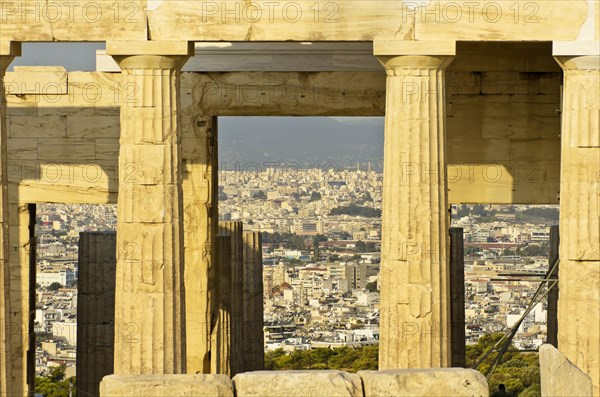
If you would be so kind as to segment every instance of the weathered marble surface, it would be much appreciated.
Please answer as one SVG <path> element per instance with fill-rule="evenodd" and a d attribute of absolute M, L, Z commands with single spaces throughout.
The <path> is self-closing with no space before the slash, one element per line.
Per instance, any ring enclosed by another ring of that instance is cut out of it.
<path fill-rule="evenodd" d="M 319 397 L 323 396 L 334 397 L 362 397 L 362 390 L 361 381 L 359 375 L 338 371 L 323 370 L 321 371 L 261 371 L 244 373 L 236 375 L 233 380 L 237 397 Z"/>
<path fill-rule="evenodd" d="M 100 387 L 100 397 L 175 397 L 234 397 L 233 384 L 227 375 L 209 375 L 205 374 L 197 375 L 159 375 L 111 375 L 103 378 Z"/>
<path fill-rule="evenodd" d="M 484 376 L 477 371 L 471 369 L 453 368 L 434 368 L 430 369 L 413 369 L 374 371 L 359 371 L 358 374 L 361 378 L 363 384 L 365 397 L 444 397 L 448 396 L 475 397 L 487 397 L 489 393 L 488 385 Z"/>
<path fill-rule="evenodd" d="M 559 397 L 588 396 L 592 396 L 592 379 L 569 360 L 553 346 L 548 344 L 544 344 L 539 349 L 540 370 L 541 382 L 541 393 L 542 397 Z"/>

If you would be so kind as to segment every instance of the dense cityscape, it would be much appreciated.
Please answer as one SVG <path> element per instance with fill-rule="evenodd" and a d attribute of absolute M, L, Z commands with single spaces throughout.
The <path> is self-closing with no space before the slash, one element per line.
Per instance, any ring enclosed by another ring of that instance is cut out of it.
<path fill-rule="evenodd" d="M 244 230 L 263 231 L 263 265 L 265 350 L 306 350 L 317 347 L 377 345 L 379 337 L 379 276 L 381 221 L 382 173 L 358 167 L 354 170 L 269 168 L 262 170 L 220 172 L 219 201 L 220 220 L 243 220 Z M 545 274 L 548 268 L 549 226 L 558 222 L 558 208 L 554 206 L 525 206 L 459 205 L 452 208 L 452 224 L 463 228 L 465 245 L 465 291 L 466 343 L 473 344 L 484 334 L 510 329 L 521 316 L 538 286 L 536 282 L 511 280 L 497 275 L 513 272 Z M 52 367 L 66 364 L 68 373 L 73 372 L 76 361 L 77 255 L 78 236 L 81 231 L 116 230 L 116 205 L 66 205 L 48 204 L 37 206 L 37 283 L 35 328 L 37 340 L 36 369 L 39 375 L 47 374 Z M 521 325 L 514 339 L 515 346 L 522 349 L 535 349 L 546 339 L 546 305 L 538 304 Z"/>

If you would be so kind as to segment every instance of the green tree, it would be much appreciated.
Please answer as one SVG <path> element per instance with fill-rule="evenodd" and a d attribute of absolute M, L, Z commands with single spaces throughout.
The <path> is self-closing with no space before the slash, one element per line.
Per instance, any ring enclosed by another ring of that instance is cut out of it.
<path fill-rule="evenodd" d="M 50 284 L 47 289 L 50 291 L 54 291 L 55 292 L 63 286 L 61 284 L 57 282 L 54 282 Z"/>
<path fill-rule="evenodd" d="M 253 198 L 259 199 L 262 200 L 266 200 L 267 198 L 266 194 L 263 190 L 259 190 L 258 192 L 254 194 Z"/>
<path fill-rule="evenodd" d="M 488 382 L 491 393 L 497 390 L 500 383 L 505 384 L 508 391 L 518 394 L 526 391 L 529 396 L 539 396 L 539 394 L 535 394 L 540 384 L 539 362 L 537 353 L 522 352 L 514 352 L 515 348 L 511 345 L 508 350 L 503 356 L 501 363 L 498 364 Z M 475 364 L 479 362 L 485 353 L 502 337 L 501 333 L 483 335 L 475 345 L 467 345 L 466 352 L 467 366 L 476 369 L 484 373 L 489 369 L 498 353 L 493 352 L 484 360 L 478 368 L 475 368 Z"/>
<path fill-rule="evenodd" d="M 356 251 L 359 252 L 367 252 L 367 245 L 366 243 L 362 241 L 358 241 L 356 244 Z"/>
<path fill-rule="evenodd" d="M 321 200 L 322 197 L 320 192 L 314 191 L 311 194 L 309 201 L 310 202 L 318 201 Z"/>
<path fill-rule="evenodd" d="M 76 394 L 76 390 L 75 386 L 76 382 L 76 377 L 66 378 L 65 374 L 66 370 L 66 366 L 65 364 L 52 368 L 46 377 L 36 377 L 35 382 L 35 393 L 41 394 L 45 397 L 69 397 L 69 390 L 71 390 L 74 397 Z"/>
<path fill-rule="evenodd" d="M 350 372 L 356 372 L 360 370 L 376 370 L 378 367 L 378 346 L 363 346 L 355 349 L 344 347 L 337 349 L 332 349 L 320 348 L 304 351 L 297 350 L 287 354 L 281 349 L 265 353 L 265 368 L 269 370 L 310 370 L 318 370 L 333 369 L 342 370 Z"/>
<path fill-rule="evenodd" d="M 373 281 L 374 282 L 367 282 L 365 288 L 370 292 L 376 292 L 377 290 L 377 282 Z"/>

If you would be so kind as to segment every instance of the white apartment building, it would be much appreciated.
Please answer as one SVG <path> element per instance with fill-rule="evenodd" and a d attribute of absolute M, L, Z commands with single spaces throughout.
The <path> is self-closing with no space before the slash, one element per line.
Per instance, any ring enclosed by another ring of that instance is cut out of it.
<path fill-rule="evenodd" d="M 36 278 L 36 282 L 43 287 L 47 287 L 52 284 L 56 282 L 63 286 L 67 286 L 71 282 L 75 281 L 75 273 L 70 269 L 62 269 L 58 270 L 50 271 L 45 271 L 37 273 Z"/>

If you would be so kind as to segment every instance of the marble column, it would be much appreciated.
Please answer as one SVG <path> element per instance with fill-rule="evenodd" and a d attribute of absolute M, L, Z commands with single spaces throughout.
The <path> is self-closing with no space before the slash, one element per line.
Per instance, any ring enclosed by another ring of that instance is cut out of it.
<path fill-rule="evenodd" d="M 112 55 L 122 69 L 119 170 L 119 187 L 117 221 L 117 257 L 115 311 L 115 374 L 174 374 L 186 372 L 186 361 L 184 269 L 183 207 L 181 145 L 178 98 L 180 69 L 194 51 L 187 42 L 107 42 L 107 53 Z"/>
<path fill-rule="evenodd" d="M 558 309 L 558 348 L 567 358 L 592 377 L 594 396 L 600 396 L 600 307 L 600 119 L 600 42 L 553 42 L 553 53 L 564 72 L 562 114 L 560 204 L 559 286 Z"/>
<path fill-rule="evenodd" d="M 261 232 L 243 232 L 243 274 L 242 299 L 243 303 L 242 318 L 243 339 L 242 343 L 243 349 L 243 365 L 241 372 L 264 370 L 264 347 L 263 316 L 263 276 L 262 253 Z"/>
<path fill-rule="evenodd" d="M 218 233 L 217 199 L 218 201 L 216 118 L 209 116 L 198 115 L 199 109 L 183 109 L 185 120 L 182 133 L 184 169 L 183 180 L 185 265 L 187 373 L 210 373 L 211 337 L 211 313 L 216 313 L 216 288 L 215 284 L 216 246 L 215 239 Z"/>
<path fill-rule="evenodd" d="M 79 242 L 78 263 L 77 310 L 77 364 L 76 368 L 77 392 L 81 395 L 92 397 L 99 397 L 99 384 L 103 377 L 113 373 L 114 363 L 114 330 L 116 247 L 116 232 L 81 232 Z"/>
<path fill-rule="evenodd" d="M 446 367 L 450 365 L 450 299 L 448 265 L 448 237 L 449 217 L 445 176 L 444 83 L 444 70 L 452 60 L 455 52 L 455 43 L 401 42 L 375 42 L 374 51 L 387 74 L 384 153 L 384 170 L 381 281 L 381 305 L 379 369 Z"/>
<path fill-rule="evenodd" d="M 27 324 L 26 317 L 21 324 L 15 324 L 13 320 L 21 318 L 10 314 L 17 308 L 18 302 L 11 302 L 11 280 L 8 256 L 9 252 L 8 184 L 7 171 L 7 130 L 4 85 L 4 74 L 7 68 L 15 57 L 20 55 L 20 44 L 8 42 L 0 44 L 0 188 L 0 294 L 0 395 L 20 395 L 27 394 L 27 386 L 25 373 L 26 363 L 26 355 L 15 357 L 11 347 L 15 343 L 21 345 L 20 333 L 14 334 L 13 329 L 23 329 Z M 21 297 L 26 300 L 26 295 Z M 14 340 L 15 336 L 20 340 Z"/>
<path fill-rule="evenodd" d="M 240 372 L 243 364 L 243 339 L 245 339 L 245 331 L 242 326 L 243 316 L 243 240 L 243 223 L 240 221 L 221 221 L 219 225 L 220 234 L 230 236 L 230 241 L 229 258 L 219 262 L 220 267 L 217 271 L 219 294 L 226 309 L 220 309 L 220 311 L 226 310 L 229 314 L 229 331 L 222 334 L 229 337 L 222 338 L 217 341 L 217 344 L 225 344 L 229 345 L 229 374 L 232 376 Z M 222 279 L 222 274 L 228 274 L 228 281 L 226 284 Z"/>
<path fill-rule="evenodd" d="M 232 337 L 231 326 L 232 319 L 231 300 L 231 258 L 232 236 L 221 234 L 217 237 L 218 247 L 217 278 L 217 309 L 215 315 L 212 340 L 211 355 L 211 373 L 231 375 L 231 341 Z"/>

